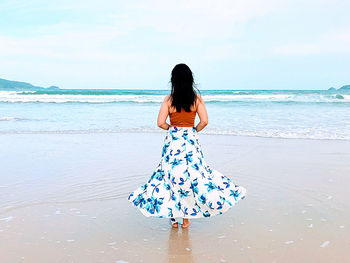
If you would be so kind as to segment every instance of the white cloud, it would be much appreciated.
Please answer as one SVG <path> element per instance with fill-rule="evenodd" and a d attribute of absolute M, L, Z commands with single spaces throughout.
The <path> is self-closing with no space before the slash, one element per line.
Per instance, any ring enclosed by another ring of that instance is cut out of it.
<path fill-rule="evenodd" d="M 120 25 L 131 29 L 136 27 L 151 28 L 160 33 L 168 34 L 170 39 L 178 44 L 182 44 L 186 46 L 194 46 L 200 44 L 206 44 L 202 41 L 218 42 L 229 39 L 241 33 L 242 27 L 245 23 L 251 19 L 267 15 L 281 7 L 280 1 L 271 0 L 267 1 L 259 0 L 254 0 L 248 1 L 238 0 L 234 1 L 230 0 L 215 1 L 205 0 L 200 1 L 198 0 L 193 1 L 184 0 L 174 1 L 150 0 L 129 6 L 128 18 L 121 21 L 117 21 L 115 25 Z"/>
<path fill-rule="evenodd" d="M 320 54 L 337 53 L 342 54 L 346 53 L 350 53 L 350 31 L 338 32 L 334 32 L 321 37 L 317 40 L 307 42 L 303 43 L 296 43 L 284 45 L 278 47 L 274 50 L 275 54 L 286 56 L 300 56 Z"/>
<path fill-rule="evenodd" d="M 150 0 L 127 5 L 122 13 L 118 10 L 119 4 L 113 5 L 114 1 L 102 1 L 102 6 L 109 7 L 104 11 L 108 17 L 108 25 L 101 24 L 94 25 L 85 21 L 75 22 L 62 22 L 57 24 L 36 26 L 32 30 L 33 35 L 29 37 L 11 37 L 4 35 L 0 35 L 0 57 L 21 56 L 25 58 L 32 56 L 44 59 L 95 60 L 127 59 L 138 53 L 138 57 L 143 55 L 148 47 L 147 52 L 157 54 L 161 53 L 160 47 L 166 49 L 167 53 L 171 53 L 170 48 L 176 47 L 182 52 L 181 48 L 200 47 L 211 52 L 208 57 L 215 58 L 214 52 L 218 53 L 218 58 L 224 57 L 225 51 L 227 56 L 234 56 L 238 54 L 238 47 L 232 38 L 239 35 L 242 25 L 252 18 L 266 15 L 279 6 L 275 0 L 230 1 L 226 0 L 217 2 L 207 0 L 203 1 L 168 1 Z M 66 2 L 61 5 L 55 4 L 56 8 L 77 10 L 85 4 L 85 9 L 92 9 L 97 4 L 76 2 L 72 5 Z M 17 1 L 17 5 L 27 5 L 22 1 Z M 155 46 L 146 47 L 147 43 Z M 40 1 L 35 4 L 39 5 Z"/>
<path fill-rule="evenodd" d="M 129 82 L 151 81 L 162 74 L 167 77 L 171 66 L 181 61 L 192 61 L 194 65 L 204 64 L 205 61 L 216 61 L 239 55 L 239 47 L 230 38 L 238 36 L 243 25 L 252 18 L 266 15 L 276 8 L 277 1 L 252 0 L 248 2 L 244 1 L 186 1 L 170 1 L 148 0 L 150 1 L 131 2 L 122 5 L 113 1 L 101 1 L 99 8 L 95 11 L 96 3 L 76 2 L 72 5 L 67 2 L 45 6 L 40 5 L 40 1 L 36 1 L 32 9 L 39 8 L 46 8 L 50 10 L 72 10 L 80 14 L 85 12 L 91 16 L 91 21 L 85 17 L 75 20 L 62 22 L 51 25 L 42 24 L 33 26 L 28 34 L 16 37 L 4 35 L 0 35 L 0 70 L 8 76 L 20 72 L 23 77 L 40 78 L 60 78 L 73 79 L 77 76 L 85 76 L 92 79 L 105 79 L 110 78 L 112 82 L 124 83 Z M 24 1 L 17 1 L 16 6 L 29 5 Z M 139 74 L 139 79 L 129 79 L 134 74 Z M 94 10 L 99 18 L 94 17 Z M 105 16 L 106 20 L 98 20 Z"/>

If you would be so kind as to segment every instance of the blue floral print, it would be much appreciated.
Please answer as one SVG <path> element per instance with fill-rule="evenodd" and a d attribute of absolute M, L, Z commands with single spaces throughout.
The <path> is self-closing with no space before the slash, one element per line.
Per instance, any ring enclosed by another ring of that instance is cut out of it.
<path fill-rule="evenodd" d="M 161 154 L 161 158 L 160 162 L 147 182 L 129 194 L 128 200 L 143 213 L 147 217 L 151 216 L 163 218 L 196 218 L 209 217 L 224 213 L 233 206 L 240 200 L 244 199 L 246 195 L 246 189 L 233 183 L 230 179 L 208 165 L 205 161 L 195 127 L 180 127 L 170 126 L 165 138 Z"/>

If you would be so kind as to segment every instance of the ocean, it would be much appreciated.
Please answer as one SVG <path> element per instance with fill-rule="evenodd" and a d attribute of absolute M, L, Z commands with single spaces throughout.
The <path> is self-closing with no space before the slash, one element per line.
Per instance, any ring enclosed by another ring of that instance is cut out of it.
<path fill-rule="evenodd" d="M 170 90 L 133 90 L 91 89 L 59 89 L 61 90 L 33 91 L 10 91 L 0 90 L 0 134 L 25 133 L 78 133 L 163 132 L 157 125 L 157 117 L 159 109 L 165 95 L 169 94 Z M 287 138 L 333 139 L 350 140 L 350 91 L 297 90 L 200 90 L 207 108 L 209 119 L 209 124 L 201 133 L 206 134 L 226 134 L 244 136 Z M 200 120 L 197 115 L 196 123 Z"/>

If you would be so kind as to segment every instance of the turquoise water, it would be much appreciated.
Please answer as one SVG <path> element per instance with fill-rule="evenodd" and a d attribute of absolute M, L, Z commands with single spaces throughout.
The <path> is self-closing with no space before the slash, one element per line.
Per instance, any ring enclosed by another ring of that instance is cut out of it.
<path fill-rule="evenodd" d="M 0 133 L 86 133 L 109 132 L 161 132 L 156 123 L 159 107 L 165 95 L 169 94 L 169 90 L 133 90 L 73 89 L 71 90 L 39 91 L 0 91 Z M 291 91 L 277 90 L 203 90 L 201 93 L 205 101 L 209 116 L 209 124 L 203 132 L 210 134 L 230 134 L 235 135 L 292 138 L 335 139 L 350 140 L 350 91 L 323 91 L 317 90 L 309 91 L 295 90 Z"/>

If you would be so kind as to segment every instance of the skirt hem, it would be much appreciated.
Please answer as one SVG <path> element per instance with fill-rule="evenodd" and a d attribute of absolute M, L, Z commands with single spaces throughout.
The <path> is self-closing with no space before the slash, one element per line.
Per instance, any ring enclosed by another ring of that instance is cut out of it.
<path fill-rule="evenodd" d="M 237 205 L 238 204 L 240 200 L 242 200 L 246 197 L 247 193 L 246 189 L 242 187 L 241 188 L 242 191 L 239 197 L 235 200 L 234 204 L 221 211 L 218 212 L 220 213 L 211 214 L 208 216 L 204 216 L 203 213 L 199 214 L 196 215 L 198 216 L 173 216 L 171 217 L 167 215 L 168 216 L 160 216 L 156 214 L 152 214 L 148 212 L 146 212 L 143 208 L 137 207 L 139 206 L 134 205 L 132 201 L 130 201 L 133 206 L 134 207 L 138 209 L 143 215 L 147 217 L 164 218 L 169 218 L 167 219 L 176 218 L 195 219 L 204 218 L 208 218 L 224 214 L 225 213 L 233 207 Z"/>

